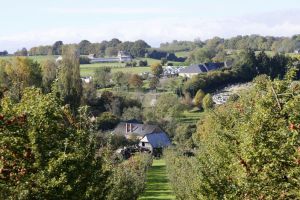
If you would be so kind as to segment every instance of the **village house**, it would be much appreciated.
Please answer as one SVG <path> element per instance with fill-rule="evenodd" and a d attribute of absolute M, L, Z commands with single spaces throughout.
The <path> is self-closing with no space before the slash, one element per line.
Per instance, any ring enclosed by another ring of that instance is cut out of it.
<path fill-rule="evenodd" d="M 186 77 L 190 78 L 201 73 L 205 73 L 209 71 L 220 69 L 226 66 L 226 64 L 224 63 L 206 63 L 202 64 L 198 64 L 192 65 L 188 67 L 184 68 L 179 72 L 179 76 Z"/>
<path fill-rule="evenodd" d="M 300 54 L 300 49 L 297 49 L 293 52 L 296 54 Z"/>
<path fill-rule="evenodd" d="M 121 134 L 125 136 L 125 137 L 129 139 L 134 137 L 138 139 L 139 140 L 139 144 L 138 144 L 141 149 L 146 149 L 150 151 L 153 154 L 161 153 L 163 148 L 165 148 L 171 145 L 171 142 L 168 136 L 159 126 L 155 125 L 151 125 L 132 122 L 122 122 L 117 125 L 118 126 L 114 129 L 113 134 Z"/>

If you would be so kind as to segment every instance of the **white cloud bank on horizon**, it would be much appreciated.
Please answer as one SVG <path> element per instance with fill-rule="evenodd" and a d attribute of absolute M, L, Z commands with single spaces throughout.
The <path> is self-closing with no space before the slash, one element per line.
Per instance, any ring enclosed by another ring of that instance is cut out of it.
<path fill-rule="evenodd" d="M 48 12 L 50 12 L 54 14 L 89 14 L 87 15 L 94 14 L 102 14 L 100 15 L 107 14 L 129 14 L 133 15 L 140 14 L 160 14 L 166 12 L 166 8 L 157 8 L 159 7 L 153 8 L 155 7 L 143 8 L 138 7 L 136 8 L 128 8 L 124 9 L 123 7 L 105 7 L 97 8 L 93 7 L 75 8 L 57 8 L 53 7 L 48 9 Z M 175 14 L 182 13 L 182 12 L 176 9 L 172 9 L 168 8 L 167 12 L 168 14 L 172 13 Z"/>
<path fill-rule="evenodd" d="M 245 16 L 222 19 L 194 19 L 190 17 L 186 19 L 180 18 L 163 18 L 129 21 L 106 23 L 96 23 L 92 26 L 87 28 L 86 26 L 80 27 L 60 27 L 41 30 L 35 30 L 28 32 L 9 35 L 0 35 L 0 50 L 7 49 L 10 53 L 23 47 L 29 48 L 40 45 L 52 45 L 56 40 L 61 40 L 65 43 L 76 43 L 84 39 L 94 42 L 100 42 L 103 40 L 109 40 L 113 38 L 118 38 L 123 41 L 128 40 L 133 41 L 141 38 L 153 46 L 159 46 L 160 43 L 175 40 L 193 40 L 198 37 L 203 40 L 217 36 L 228 38 L 233 36 L 254 34 L 278 36 L 291 36 L 300 33 L 300 12 L 294 11 L 287 11 L 283 12 L 277 12 L 269 13 L 253 16 Z"/>

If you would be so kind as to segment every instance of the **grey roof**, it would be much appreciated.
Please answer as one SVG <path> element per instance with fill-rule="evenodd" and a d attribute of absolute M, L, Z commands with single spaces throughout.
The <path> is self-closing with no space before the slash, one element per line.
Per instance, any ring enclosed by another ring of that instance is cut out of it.
<path fill-rule="evenodd" d="M 192 65 L 188 67 L 182 69 L 179 73 L 203 73 L 213 70 L 219 69 L 223 67 L 224 67 L 224 63 L 206 63 L 202 64 L 198 64 Z"/>
<path fill-rule="evenodd" d="M 206 72 L 202 65 L 192 65 L 188 67 L 182 69 L 179 73 L 199 73 Z"/>
<path fill-rule="evenodd" d="M 94 58 L 90 60 L 90 63 L 105 62 L 119 62 L 119 58 Z"/>
<path fill-rule="evenodd" d="M 166 133 L 162 132 L 158 132 L 160 133 L 153 133 L 145 135 L 146 138 L 147 136 L 148 141 L 151 145 L 153 148 L 157 148 L 166 147 L 170 145 L 171 143 L 169 138 Z"/>
<path fill-rule="evenodd" d="M 152 125 L 136 123 L 120 122 L 114 130 L 113 132 L 115 133 L 124 134 L 129 133 L 138 135 L 143 136 L 150 133 L 158 132 L 162 132 L 162 130 L 156 125 Z M 127 125 L 127 132 L 126 129 L 126 123 Z M 131 125 L 131 129 L 130 131 L 130 127 Z"/>
<path fill-rule="evenodd" d="M 215 70 L 222 68 L 225 66 L 224 63 L 204 63 L 203 65 L 208 71 Z"/>

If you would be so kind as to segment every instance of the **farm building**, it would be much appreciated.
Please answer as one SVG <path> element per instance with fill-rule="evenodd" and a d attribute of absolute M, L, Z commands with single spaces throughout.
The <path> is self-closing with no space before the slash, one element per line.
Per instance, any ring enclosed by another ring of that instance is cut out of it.
<path fill-rule="evenodd" d="M 192 65 L 188 67 L 184 68 L 179 72 L 179 76 L 191 78 L 193 76 L 197 75 L 201 73 L 205 73 L 209 71 L 220 69 L 224 67 L 225 65 L 225 63 L 205 63 L 203 64 L 198 64 Z"/>
<path fill-rule="evenodd" d="M 89 55 L 88 58 L 90 59 L 90 63 L 97 63 L 114 62 L 130 62 L 132 61 L 132 57 L 131 56 L 126 54 L 122 51 L 119 51 L 117 57 L 105 58 L 96 58 L 94 54 Z"/>
<path fill-rule="evenodd" d="M 171 142 L 168 136 L 161 128 L 156 125 L 151 125 L 138 123 L 132 122 L 134 123 L 128 122 L 122 122 L 118 124 L 118 126 L 114 129 L 113 133 L 116 134 L 121 134 L 128 138 L 136 137 L 139 141 L 139 147 L 142 149 L 146 149 L 153 153 L 160 152 L 163 148 L 168 147 L 171 143 Z"/>
<path fill-rule="evenodd" d="M 293 52 L 296 54 L 300 54 L 300 49 L 297 49 Z"/>

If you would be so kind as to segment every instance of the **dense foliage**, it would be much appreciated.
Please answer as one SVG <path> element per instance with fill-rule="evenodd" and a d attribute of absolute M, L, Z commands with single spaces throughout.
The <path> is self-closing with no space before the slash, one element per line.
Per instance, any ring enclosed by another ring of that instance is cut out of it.
<path fill-rule="evenodd" d="M 67 106 L 62 106 L 61 101 L 54 94 L 50 93 L 45 95 L 40 90 L 26 88 L 19 103 L 15 103 L 8 95 L 1 100 L 0 113 L 0 150 L 1 154 L 0 161 L 0 199 L 78 199 L 136 199 L 144 189 L 145 185 L 145 174 L 147 169 L 151 164 L 151 157 L 147 154 L 142 154 L 134 156 L 127 161 L 115 160 L 113 156 L 114 151 L 110 150 L 112 145 L 117 148 L 117 140 L 109 141 L 105 145 L 99 146 L 93 127 L 88 116 L 86 107 L 80 108 L 76 118 Z M 109 142 L 113 142 L 111 146 Z"/>
<path fill-rule="evenodd" d="M 166 156 L 169 176 L 178 199 L 298 199 L 300 195 L 299 191 L 300 183 L 300 137 L 299 130 L 300 118 L 299 114 L 300 108 L 300 83 L 292 81 L 296 71 L 292 70 L 286 75 L 287 79 L 271 81 L 265 76 L 258 77 L 255 81 L 254 88 L 247 94 L 242 95 L 237 101 L 232 101 L 209 112 L 198 123 L 197 130 L 192 137 L 197 148 L 193 157 L 186 156 L 180 148 L 168 151 Z"/>
<path fill-rule="evenodd" d="M 118 51 L 123 51 L 135 57 L 144 57 L 147 50 L 150 46 L 146 42 L 142 40 L 138 40 L 134 42 L 127 41 L 123 42 L 115 38 L 109 41 L 103 41 L 100 43 L 92 43 L 87 40 L 83 40 L 76 45 L 79 49 L 80 55 L 85 55 L 94 54 L 97 56 L 117 56 Z M 43 55 L 62 55 L 62 50 L 64 45 L 62 41 L 58 41 L 51 45 L 32 47 L 28 52 L 23 49 L 14 53 L 17 55 L 26 55 L 28 54 L 32 56 Z"/>
<path fill-rule="evenodd" d="M 20 102 L 15 104 L 11 99 L 7 97 L 2 100 L 0 110 L 1 115 L 0 126 L 1 132 L 0 149 L 1 153 L 0 166 L 0 189 L 1 199 L 45 199 L 54 198 L 63 199 L 76 197 L 82 199 L 99 198 L 104 197 L 104 192 L 107 175 L 102 169 L 102 163 L 101 158 L 95 158 L 95 150 L 84 108 L 80 111 L 79 120 L 74 118 L 67 107 L 61 107 L 58 100 L 52 94 L 42 95 L 39 90 L 31 89 L 26 89 Z"/>
<path fill-rule="evenodd" d="M 69 104 L 73 112 L 75 113 L 76 109 L 80 106 L 81 97 L 82 93 L 82 82 L 80 76 L 80 71 L 79 54 L 78 49 L 74 46 L 65 46 L 63 49 L 63 58 L 59 67 L 59 70 L 57 75 L 58 79 L 55 83 L 55 91 L 56 95 L 60 97 L 63 101 L 65 104 Z"/>

